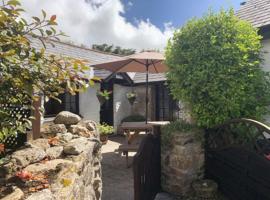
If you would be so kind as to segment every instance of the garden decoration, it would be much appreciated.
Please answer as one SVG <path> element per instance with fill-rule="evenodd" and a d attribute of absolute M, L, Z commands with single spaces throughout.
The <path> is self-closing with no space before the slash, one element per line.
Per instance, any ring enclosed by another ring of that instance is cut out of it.
<path fill-rule="evenodd" d="M 106 144 L 108 140 L 108 135 L 113 133 L 114 131 L 114 130 L 113 126 L 108 125 L 105 123 L 98 125 L 98 129 L 100 134 L 100 142 L 101 140 L 102 144 Z"/>
<path fill-rule="evenodd" d="M 132 92 L 128 92 L 126 95 L 127 98 L 130 104 L 133 105 L 137 97 L 136 93 Z"/>
<path fill-rule="evenodd" d="M 105 90 L 104 90 L 102 91 L 97 91 L 97 97 L 100 103 L 100 105 L 103 105 L 106 101 L 110 99 L 110 94 L 113 92 Z"/>
<path fill-rule="evenodd" d="M 197 198 L 199 198 L 201 200 L 215 200 L 217 196 L 217 191 L 218 187 L 217 183 L 212 180 L 206 179 L 204 180 L 200 180 L 193 183 L 192 186 L 195 192 Z"/>

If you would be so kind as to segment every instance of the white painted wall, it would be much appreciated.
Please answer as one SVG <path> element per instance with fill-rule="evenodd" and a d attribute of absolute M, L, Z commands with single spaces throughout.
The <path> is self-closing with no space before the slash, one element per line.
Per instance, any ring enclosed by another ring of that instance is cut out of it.
<path fill-rule="evenodd" d="M 270 39 L 265 39 L 267 40 L 263 40 L 262 43 L 263 47 L 262 52 L 262 56 L 264 60 L 262 64 L 263 69 L 266 71 L 270 71 Z"/>
<path fill-rule="evenodd" d="M 97 98 L 96 93 L 98 89 L 99 91 L 100 85 L 99 83 L 96 83 L 94 87 L 89 87 L 86 91 L 79 94 L 79 109 L 80 113 L 84 119 L 94 120 L 94 121 L 99 123 L 100 121 L 100 104 Z"/>
<path fill-rule="evenodd" d="M 115 130 L 117 130 L 117 126 L 120 124 L 122 119 L 130 115 L 131 115 L 132 108 L 129 102 L 126 97 L 126 94 L 131 91 L 132 88 L 130 87 L 123 86 L 116 84 L 114 84 L 114 98 L 113 102 L 114 106 L 113 111 L 114 109 L 114 126 Z"/>
<path fill-rule="evenodd" d="M 267 40 L 262 40 L 262 46 L 263 44 L 262 53 L 262 58 L 264 59 L 262 65 L 262 66 L 264 70 L 269 72 L 270 70 L 270 39 L 265 39 Z M 265 120 L 267 124 L 270 124 L 270 115 L 266 115 L 268 116 L 265 116 Z"/>

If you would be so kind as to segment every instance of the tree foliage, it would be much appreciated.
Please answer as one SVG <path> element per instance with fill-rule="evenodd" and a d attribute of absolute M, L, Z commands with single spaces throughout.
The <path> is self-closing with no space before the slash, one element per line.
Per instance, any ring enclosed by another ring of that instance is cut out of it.
<path fill-rule="evenodd" d="M 92 49 L 97 50 L 104 52 L 105 52 L 121 55 L 126 55 L 124 56 L 130 55 L 135 53 L 137 51 L 134 49 L 128 49 L 122 48 L 119 46 L 114 47 L 113 45 L 104 44 L 98 45 L 99 44 L 94 44 L 93 46 L 92 44 Z"/>
<path fill-rule="evenodd" d="M 0 6 L 0 95 L 0 141 L 10 134 L 21 132 L 25 132 L 26 128 L 30 125 L 30 118 L 18 114 L 15 116 L 11 114 L 9 110 L 3 108 L 8 105 L 17 106 L 25 105 L 27 109 L 31 109 L 30 105 L 37 100 L 40 94 L 44 95 L 46 99 L 51 98 L 56 98 L 61 93 L 68 92 L 73 94 L 86 88 L 88 84 L 85 80 L 84 70 L 88 70 L 83 61 L 66 57 L 61 57 L 54 55 L 50 55 L 46 53 L 46 44 L 50 43 L 51 39 L 59 40 L 59 36 L 65 35 L 54 28 L 57 24 L 55 15 L 47 17 L 46 12 L 42 10 L 42 18 L 33 17 L 30 23 L 22 17 L 23 10 L 18 0 L 3 0 Z M 34 48 L 30 43 L 33 38 L 39 40 L 44 44 L 44 48 L 38 49 Z"/>
<path fill-rule="evenodd" d="M 174 33 L 174 37 L 169 42 L 166 51 L 166 61 L 170 69 L 168 75 L 169 84 L 171 92 L 176 99 L 186 102 L 191 108 L 192 114 L 199 126 L 206 127 L 211 127 L 232 118 L 247 117 L 260 120 L 264 114 L 268 111 L 270 92 L 269 74 L 263 71 L 260 66 L 261 58 L 261 45 L 260 41 L 261 37 L 257 34 L 257 30 L 253 28 L 251 24 L 241 20 L 234 15 L 234 10 L 225 11 L 223 10 L 216 14 L 210 12 L 201 19 L 192 19 L 184 26 L 179 30 Z"/>

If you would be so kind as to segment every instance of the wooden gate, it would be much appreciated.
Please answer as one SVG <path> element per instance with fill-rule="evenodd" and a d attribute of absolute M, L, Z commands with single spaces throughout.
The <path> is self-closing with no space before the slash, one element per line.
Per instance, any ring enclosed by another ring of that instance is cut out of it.
<path fill-rule="evenodd" d="M 160 136 L 155 136 L 151 134 L 147 134 L 141 143 L 139 149 L 137 153 L 134 157 L 133 165 L 134 175 L 134 190 L 135 200 L 153 200 L 158 192 L 160 191 L 160 176 L 161 172 L 160 161 Z"/>
<path fill-rule="evenodd" d="M 270 131 L 269 127 L 256 121 L 248 119 L 236 119 L 238 120 L 233 120 L 207 132 L 206 143 L 206 177 L 213 179 L 219 184 L 219 188 L 231 199 L 236 200 L 270 200 L 270 158 L 266 158 L 270 155 L 270 142 L 268 138 Z"/>

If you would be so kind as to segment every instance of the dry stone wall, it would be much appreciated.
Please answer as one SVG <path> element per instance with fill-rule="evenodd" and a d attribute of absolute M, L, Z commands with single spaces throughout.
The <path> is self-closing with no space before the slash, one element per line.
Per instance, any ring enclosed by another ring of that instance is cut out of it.
<path fill-rule="evenodd" d="M 11 155 L 10 162 L 0 167 L 0 186 L 6 187 L 9 192 L 4 196 L 0 196 L 1 200 L 22 200 L 20 199 L 32 200 L 100 200 L 102 192 L 101 169 L 101 144 L 99 140 L 99 132 L 98 134 L 96 123 L 92 121 L 82 121 L 80 117 L 68 112 L 63 112 L 58 115 L 53 123 L 43 127 L 42 132 L 43 138 L 38 139 L 30 142 L 24 147 L 18 150 Z"/>
<path fill-rule="evenodd" d="M 162 143 L 161 158 L 161 164 L 162 184 L 162 190 L 169 193 L 179 196 L 184 196 L 188 195 L 191 191 L 191 186 L 193 181 L 199 179 L 203 176 L 204 158 L 204 151 L 202 142 L 193 131 L 186 133 L 178 132 L 174 133 L 171 139 L 171 146 L 166 146 L 168 145 Z"/>

